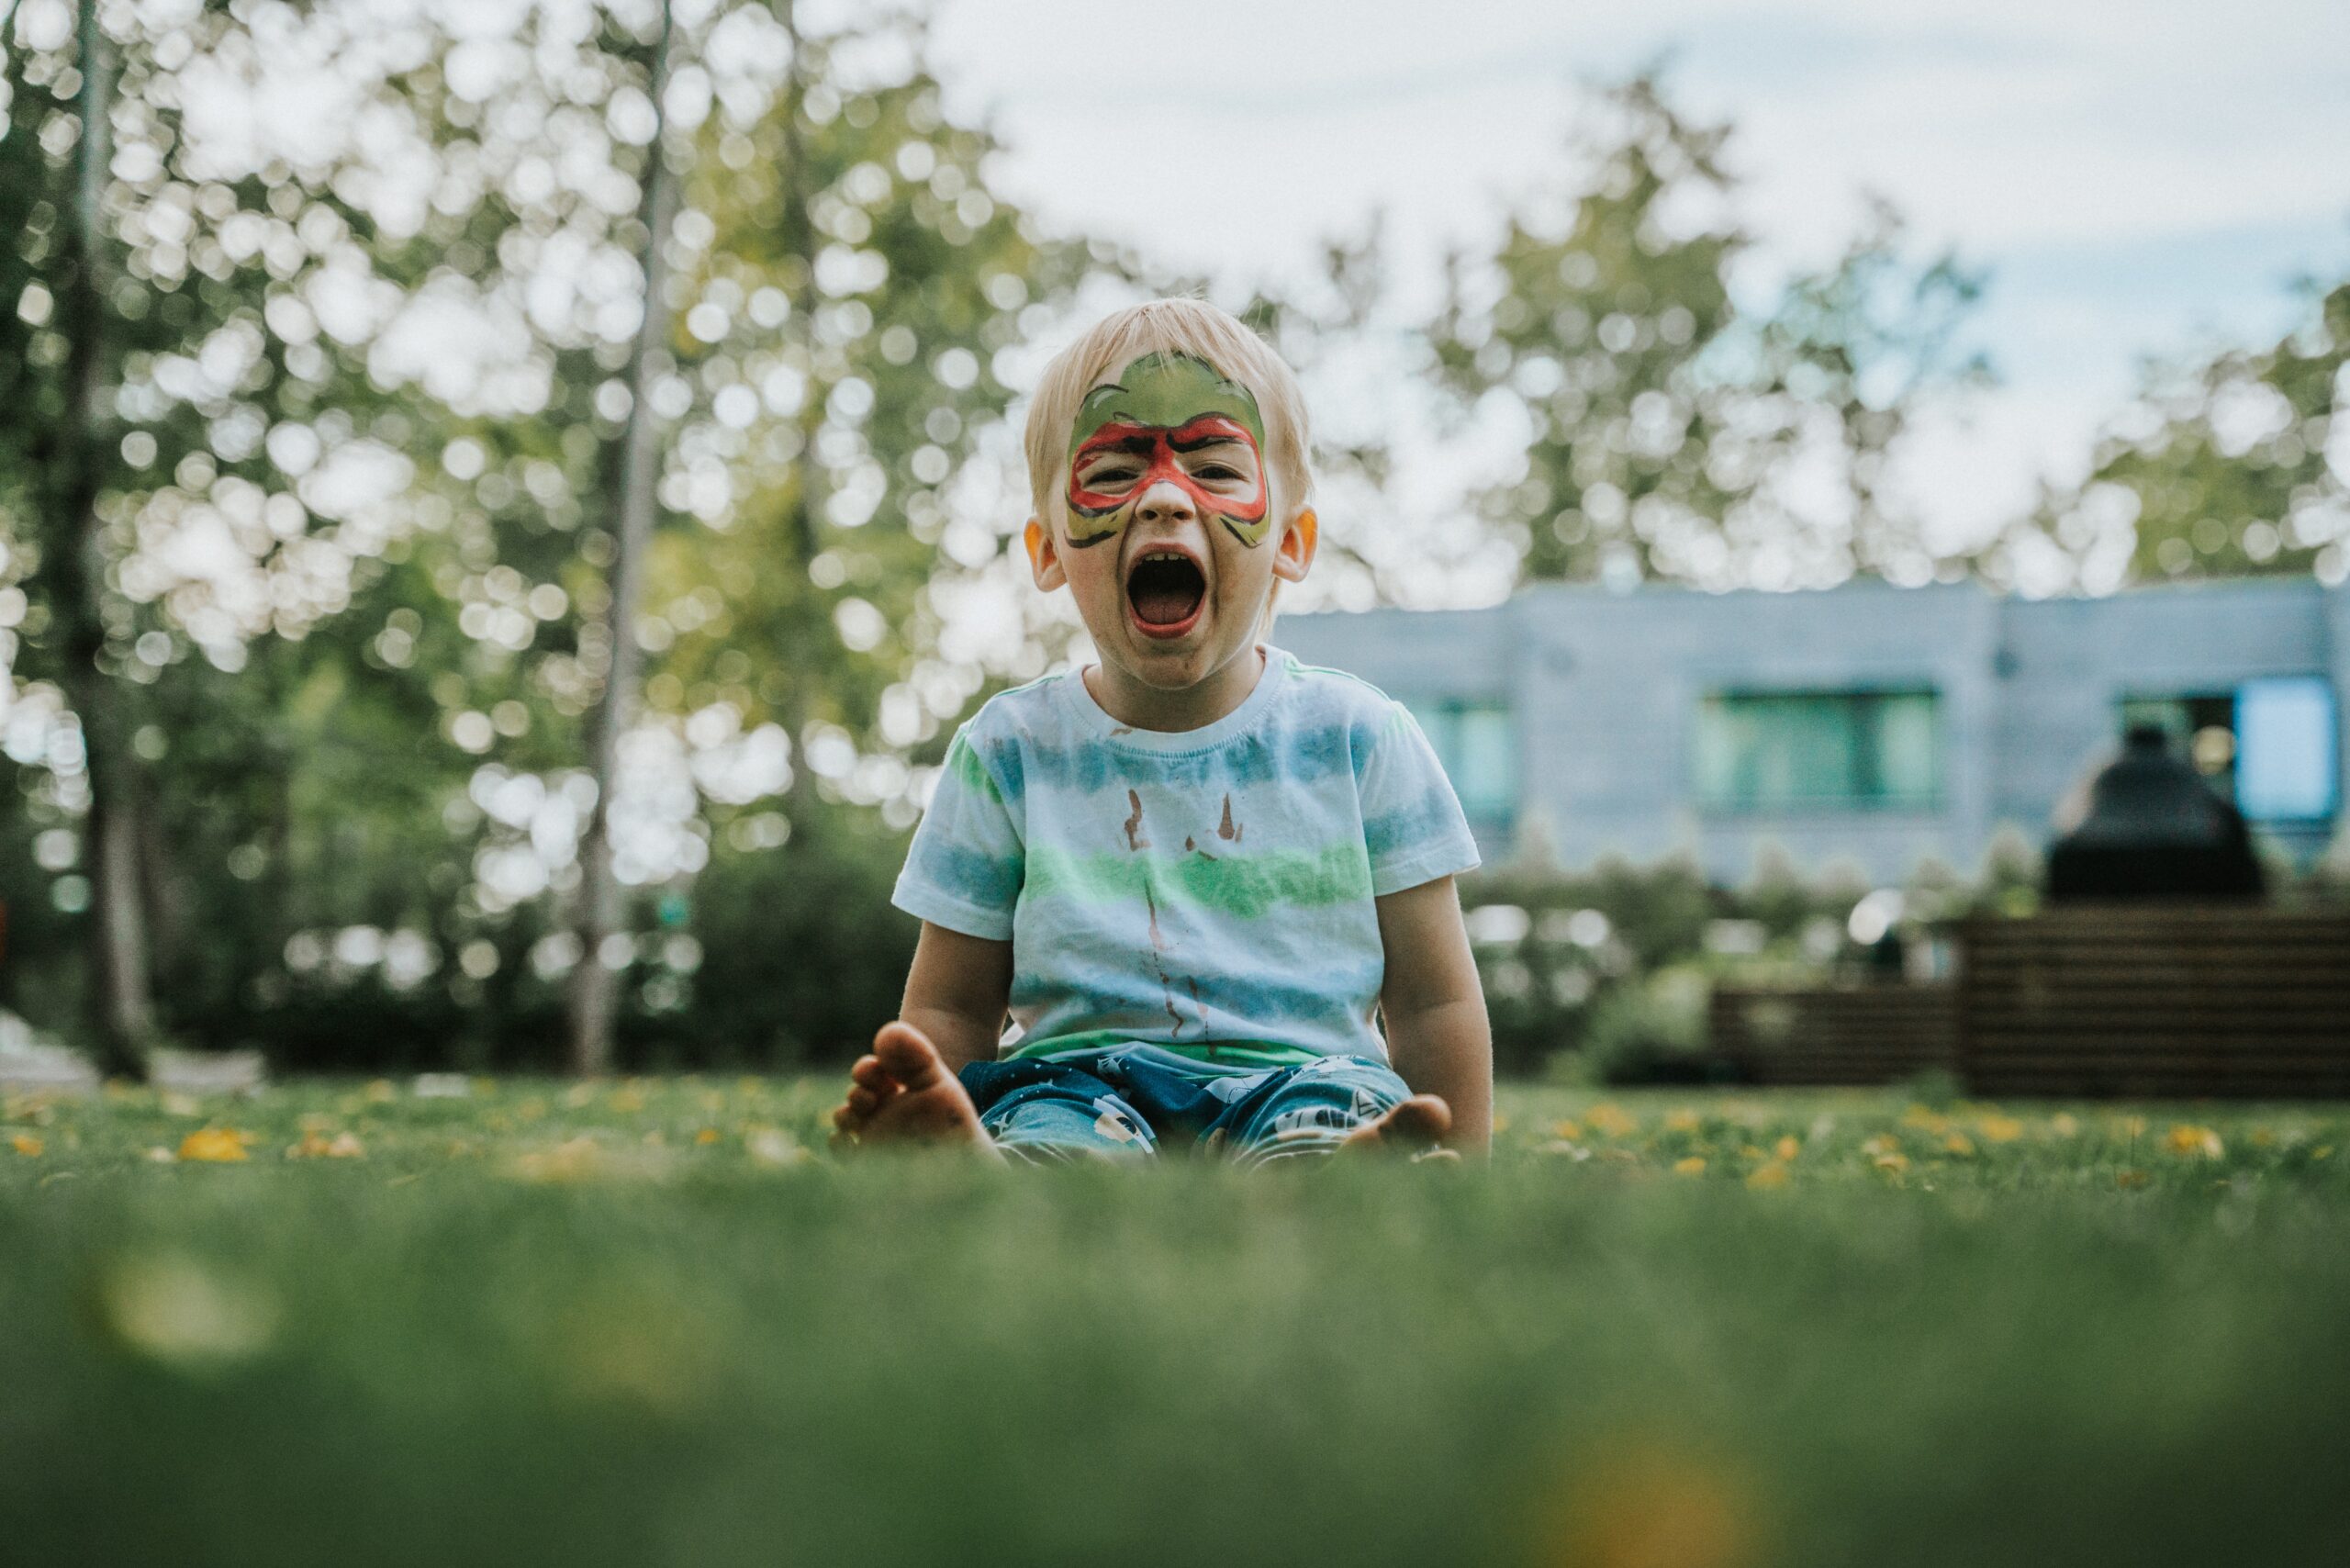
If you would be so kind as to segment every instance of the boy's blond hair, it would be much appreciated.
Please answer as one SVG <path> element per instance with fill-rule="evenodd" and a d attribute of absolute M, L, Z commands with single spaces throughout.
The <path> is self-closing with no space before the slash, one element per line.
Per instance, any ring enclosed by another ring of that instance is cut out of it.
<path fill-rule="evenodd" d="M 1113 312 L 1057 354 L 1043 372 L 1027 413 L 1024 444 L 1035 517 L 1049 525 L 1068 460 L 1069 435 L 1080 403 L 1102 375 L 1152 353 L 1179 352 L 1203 359 L 1251 392 L 1264 419 L 1268 449 L 1263 455 L 1282 510 L 1275 523 L 1284 523 L 1311 500 L 1310 432 L 1303 396 L 1293 373 L 1269 344 L 1243 322 L 1206 299 L 1178 297 L 1151 300 Z"/>

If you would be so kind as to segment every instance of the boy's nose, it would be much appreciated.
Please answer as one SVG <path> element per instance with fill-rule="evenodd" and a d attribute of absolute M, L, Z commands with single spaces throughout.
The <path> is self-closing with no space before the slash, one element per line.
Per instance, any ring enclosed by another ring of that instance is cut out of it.
<path fill-rule="evenodd" d="M 1134 516 L 1137 522 L 1158 522 L 1193 520 L 1196 515 L 1196 509 L 1188 492 L 1169 480 L 1160 479 L 1152 485 L 1136 501 Z"/>

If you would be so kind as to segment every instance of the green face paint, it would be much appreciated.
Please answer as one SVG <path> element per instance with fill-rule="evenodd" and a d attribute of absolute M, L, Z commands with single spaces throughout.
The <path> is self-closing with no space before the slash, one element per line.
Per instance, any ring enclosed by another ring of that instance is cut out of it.
<path fill-rule="evenodd" d="M 1163 479 L 1186 491 L 1204 517 L 1214 516 L 1245 545 L 1259 544 L 1269 528 L 1270 508 L 1262 459 L 1264 423 L 1250 391 L 1194 355 L 1160 352 L 1131 361 L 1115 381 L 1095 388 L 1080 402 L 1071 431 L 1069 491 L 1070 547 L 1084 548 L 1115 536 L 1130 518 L 1132 501 Z M 1245 445 L 1248 455 L 1246 474 L 1232 449 Z"/>

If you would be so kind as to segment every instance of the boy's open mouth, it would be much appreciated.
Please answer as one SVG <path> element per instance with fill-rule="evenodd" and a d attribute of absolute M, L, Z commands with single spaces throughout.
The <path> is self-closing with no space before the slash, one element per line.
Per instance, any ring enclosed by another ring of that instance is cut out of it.
<path fill-rule="evenodd" d="M 1177 552 L 1146 551 L 1131 567 L 1125 588 L 1133 618 L 1144 634 L 1164 638 L 1179 636 L 1192 629 L 1204 605 L 1205 579 L 1198 563 Z"/>

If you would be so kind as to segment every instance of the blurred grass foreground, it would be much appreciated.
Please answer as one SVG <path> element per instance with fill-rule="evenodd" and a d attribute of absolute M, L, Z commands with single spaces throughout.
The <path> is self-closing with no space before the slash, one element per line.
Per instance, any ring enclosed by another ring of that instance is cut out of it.
<path fill-rule="evenodd" d="M 1482 1562 L 1719 1568 L 1862 1563 L 2342 1562 L 2350 1538 L 2331 1493 L 2349 1442 L 2350 1112 L 2341 1108 L 1921 1105 L 1898 1093 L 1677 1094 L 1511 1088 L 1491 1170 L 1375 1165 L 1271 1181 L 1177 1161 L 1157 1171 L 1011 1172 L 950 1158 L 834 1159 L 818 1140 L 827 1080 L 678 1080 L 576 1085 L 429 1076 L 408 1082 L 317 1081 L 231 1099 L 118 1086 L 83 1099 L 17 1095 L 0 1105 L 0 1551 L 10 1563 Z"/>

